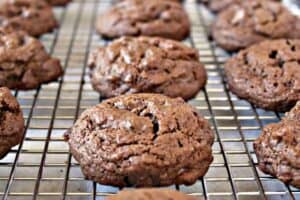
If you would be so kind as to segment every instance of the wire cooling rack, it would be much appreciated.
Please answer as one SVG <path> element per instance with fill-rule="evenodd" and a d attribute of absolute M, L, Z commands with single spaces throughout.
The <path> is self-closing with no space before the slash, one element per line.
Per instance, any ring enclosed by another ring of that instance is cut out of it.
<path fill-rule="evenodd" d="M 89 52 L 99 45 L 105 45 L 105 41 L 98 36 L 94 30 L 95 18 L 110 6 L 110 2 L 106 0 L 74 0 L 68 7 L 54 9 L 61 26 L 56 32 L 45 35 L 41 39 L 51 54 L 56 57 L 60 58 L 65 70 L 65 74 L 59 81 L 43 85 L 36 90 L 24 92 L 20 91 L 15 93 L 23 109 L 26 121 L 26 132 L 23 142 L 18 146 L 12 149 L 8 155 L 0 161 L 0 197 L 4 199 L 22 200 L 33 199 L 49 200 L 60 199 L 76 200 L 83 199 L 102 199 L 106 196 L 117 192 L 119 188 L 100 185 L 84 179 L 78 164 L 69 154 L 68 146 L 63 140 L 62 136 L 65 130 L 71 126 L 82 111 L 88 107 L 98 104 L 100 100 L 99 95 L 92 90 L 86 65 Z M 202 6 L 191 0 L 184 3 L 192 23 L 192 31 L 190 37 L 186 39 L 185 43 L 198 49 L 201 56 L 201 61 L 205 64 L 209 77 L 208 83 L 205 89 L 199 93 L 197 97 L 189 102 L 193 105 L 209 120 L 216 134 L 216 139 L 213 147 L 214 153 L 214 161 L 205 177 L 191 186 L 171 186 L 171 188 L 179 190 L 199 198 L 204 197 L 208 199 L 239 199 L 243 200 L 254 199 L 300 199 L 300 191 L 264 174 L 257 169 L 257 162 L 252 146 L 252 141 L 259 135 L 262 126 L 279 120 L 282 114 L 257 109 L 247 102 L 239 99 L 228 91 L 223 77 L 223 63 L 229 56 L 209 40 L 209 25 L 212 19 L 211 14 Z"/>

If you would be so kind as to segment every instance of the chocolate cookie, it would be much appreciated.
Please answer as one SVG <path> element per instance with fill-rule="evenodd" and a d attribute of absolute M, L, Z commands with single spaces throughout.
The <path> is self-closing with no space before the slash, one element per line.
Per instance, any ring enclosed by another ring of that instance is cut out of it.
<path fill-rule="evenodd" d="M 110 10 L 99 17 L 96 27 L 98 32 L 104 36 L 110 38 L 114 38 L 122 36 L 136 36 L 140 35 L 153 36 L 159 36 L 179 40 L 184 39 L 189 33 L 190 29 L 190 25 L 188 17 L 183 8 L 179 3 L 170 1 L 154 0 L 149 1 L 139 0 L 127 0 L 116 4 Z"/>
<path fill-rule="evenodd" d="M 273 176 L 277 178 L 285 183 L 290 184 L 296 187 L 300 188 L 300 151 L 299 147 L 300 137 L 300 101 L 294 109 L 290 111 L 282 121 L 276 124 L 271 124 L 265 127 L 262 133 L 258 139 L 254 143 L 254 147 L 258 160 L 259 168 L 264 172 Z"/>
<path fill-rule="evenodd" d="M 50 5 L 55 6 L 64 6 L 68 4 L 68 3 L 72 1 L 73 0 L 46 0 Z"/>
<path fill-rule="evenodd" d="M 112 97 L 124 94 L 128 94 L 144 92 L 161 93 L 173 97 L 181 97 L 185 99 L 189 99 L 193 97 L 198 93 L 200 89 L 204 87 L 207 79 L 205 68 L 199 61 L 198 51 L 179 42 L 161 38 L 143 37 L 134 38 L 132 37 L 123 37 L 113 42 L 106 47 L 98 48 L 91 56 L 89 62 L 89 66 L 91 70 L 91 78 L 93 86 L 96 90 L 100 92 L 103 97 Z"/>
<path fill-rule="evenodd" d="M 51 31 L 58 26 L 53 12 L 51 6 L 43 0 L 3 0 L 0 4 L 0 23 L 1 27 L 5 27 L 11 29 L 18 30 L 22 30 L 33 36 L 39 36 L 43 34 Z"/>
<path fill-rule="evenodd" d="M 263 108 L 276 111 L 285 111 L 294 106 L 297 101 L 300 100 L 300 40 L 283 40 L 265 41 L 252 46 L 249 48 L 241 51 L 235 56 L 227 61 L 225 65 L 225 72 L 230 90 L 240 97 L 248 100 L 252 103 Z"/>
<path fill-rule="evenodd" d="M 18 103 L 14 96 L 12 96 L 8 88 L 0 87 L 0 158 L 3 158 L 8 152 L 12 147 L 20 143 L 22 139 L 24 132 L 24 121 L 22 112 Z"/>
<path fill-rule="evenodd" d="M 219 14 L 212 26 L 212 35 L 218 45 L 229 51 L 234 51 L 245 48 L 251 45 L 267 39 L 288 38 L 300 38 L 300 27 L 297 25 L 300 19 L 296 16 L 292 15 L 291 12 L 278 2 L 272 1 L 253 0 L 251 1 L 244 1 L 239 5 L 232 6 Z"/>
<path fill-rule="evenodd" d="M 174 190 L 164 189 L 137 189 L 135 190 L 124 190 L 120 192 L 116 195 L 111 196 L 105 199 L 110 200 L 196 200 L 196 199 L 183 193 Z"/>
<path fill-rule="evenodd" d="M 212 11 L 216 13 L 218 13 L 226 9 L 231 6 L 237 4 L 239 4 L 244 1 L 240 0 L 201 0 L 205 2 L 204 3 L 208 5 L 208 8 Z M 271 1 L 275 1 L 279 2 L 282 0 L 268 0 Z M 262 1 L 267 1 L 265 0 L 259 0 Z M 245 2 L 250 2 L 248 1 L 247 1 Z"/>
<path fill-rule="evenodd" d="M 68 141 L 70 148 L 72 154 L 81 166 L 83 173 L 87 178 L 102 184 L 122 187 L 127 186 L 134 186 L 138 187 L 147 186 L 165 186 L 173 184 L 192 184 L 199 178 L 205 175 L 209 166 L 213 159 L 211 146 L 214 140 L 214 135 L 207 121 L 197 114 L 196 110 L 179 98 L 174 99 L 158 94 L 136 94 L 121 96 L 107 100 L 96 106 L 88 109 L 83 113 L 72 128 L 67 132 L 65 136 Z"/>
<path fill-rule="evenodd" d="M 23 32 L 6 32 L 0 29 L 0 86 L 4 86 L 8 87 L 12 89 L 32 89 L 37 88 L 40 84 L 49 82 L 55 80 L 62 75 L 62 69 L 60 63 L 58 59 L 52 58 L 48 55 L 40 41 L 28 35 Z"/>

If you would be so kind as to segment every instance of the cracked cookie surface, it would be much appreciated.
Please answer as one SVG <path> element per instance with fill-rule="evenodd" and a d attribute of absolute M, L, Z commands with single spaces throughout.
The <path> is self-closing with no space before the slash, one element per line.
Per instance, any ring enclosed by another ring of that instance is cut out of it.
<path fill-rule="evenodd" d="M 106 200 L 155 200 L 197 200 L 193 197 L 185 194 L 184 193 L 173 190 L 167 189 L 137 189 L 133 190 L 123 190 L 117 194 L 106 198 Z"/>
<path fill-rule="evenodd" d="M 217 44 L 226 50 L 231 51 L 236 51 L 247 47 L 251 45 L 267 39 L 292 38 L 300 38 L 300 21 L 299 17 L 295 16 L 279 2 L 271 1 L 254 0 L 252 1 L 244 1 L 239 5 L 234 5 L 219 14 L 212 26 L 212 34 Z"/>
<path fill-rule="evenodd" d="M 249 101 L 258 106 L 269 110 L 280 111 L 286 111 L 293 106 L 300 100 L 300 40 L 287 40 L 283 39 L 281 40 L 265 41 L 241 51 L 235 56 L 227 61 L 225 65 L 225 73 L 230 90 L 240 97 Z"/>
<path fill-rule="evenodd" d="M 300 188 L 300 123 L 300 101 L 279 123 L 267 125 L 258 139 L 254 143 L 254 147 L 258 160 L 258 166 L 262 171 L 275 177 L 287 184 L 290 184 L 298 188 Z"/>
<path fill-rule="evenodd" d="M 101 184 L 117 186 L 121 187 L 130 186 L 142 187 L 143 186 L 164 186 L 174 184 L 192 184 L 206 173 L 210 164 L 213 160 L 211 147 L 214 140 L 214 135 L 209 125 L 208 121 L 197 114 L 196 110 L 179 98 L 174 99 L 158 94 L 136 94 L 121 96 L 107 100 L 96 106 L 88 109 L 84 112 L 70 130 L 64 135 L 70 146 L 71 153 L 80 164 L 84 175 L 88 178 Z"/>
<path fill-rule="evenodd" d="M 51 6 L 43 0 L 3 0 L 0 4 L 0 23 L 1 27 L 4 27 L 10 29 L 17 30 L 21 30 L 26 32 L 32 36 L 39 36 L 45 33 L 53 31 L 58 25 L 53 12 Z"/>
<path fill-rule="evenodd" d="M 205 85 L 207 77 L 205 68 L 199 61 L 199 56 L 197 50 L 184 45 L 182 43 L 161 38 L 141 37 L 136 38 L 130 37 L 123 37 L 113 42 L 106 47 L 98 48 L 91 56 L 89 61 L 90 73 L 92 82 L 94 89 L 100 92 L 102 97 L 111 97 L 118 96 L 122 94 L 128 94 L 144 92 L 161 93 L 173 97 L 181 97 L 185 99 L 189 99 L 195 96 Z"/>
<path fill-rule="evenodd" d="M 8 88 L 0 87 L 0 158 L 4 157 L 11 148 L 21 142 L 24 132 L 24 121 L 22 112 L 18 103 L 16 99 L 11 94 Z"/>
<path fill-rule="evenodd" d="M 40 41 L 30 36 L 23 32 L 7 32 L 0 29 L 0 86 L 5 86 L 11 89 L 24 89 L 24 90 L 37 88 L 40 84 L 45 83 L 56 80 L 62 74 L 62 70 L 59 59 L 51 58 L 45 50 L 44 47 Z"/>
<path fill-rule="evenodd" d="M 183 8 L 179 3 L 170 1 L 153 0 L 149 1 L 139 0 L 127 0 L 116 4 L 110 10 L 99 17 L 96 27 L 98 32 L 104 36 L 110 38 L 114 38 L 122 36 L 136 36 L 140 35 L 151 36 L 158 36 L 172 39 L 181 40 L 185 38 L 189 33 L 190 29 L 190 25 L 188 17 Z"/>

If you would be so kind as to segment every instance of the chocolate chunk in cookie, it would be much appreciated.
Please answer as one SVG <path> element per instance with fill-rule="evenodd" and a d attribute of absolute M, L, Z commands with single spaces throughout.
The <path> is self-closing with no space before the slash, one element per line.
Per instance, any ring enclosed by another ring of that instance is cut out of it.
<path fill-rule="evenodd" d="M 40 84 L 45 83 L 56 80 L 60 76 L 62 75 L 62 69 L 59 60 L 54 58 L 51 58 L 45 50 L 44 47 L 40 41 L 30 36 L 23 32 L 7 32 L 0 28 L 0 86 L 5 86 L 12 89 L 24 89 L 24 90 L 37 88 Z"/>
<path fill-rule="evenodd" d="M 20 143 L 23 137 L 24 131 L 24 121 L 22 112 L 18 103 L 15 97 L 11 95 L 9 89 L 2 87 L 0 87 L 0 158 L 4 157 L 12 147 Z"/>
<path fill-rule="evenodd" d="M 136 36 L 140 35 L 153 36 L 157 36 L 179 40 L 184 39 L 189 33 L 190 29 L 190 25 L 188 17 L 183 8 L 179 3 L 170 1 L 154 0 L 149 1 L 139 0 L 127 0 L 116 4 L 110 10 L 99 17 L 96 27 L 98 32 L 104 36 L 110 38 L 114 38 L 122 36 Z"/>
<path fill-rule="evenodd" d="M 267 41 L 254 45 L 247 49 L 241 51 L 235 56 L 227 61 L 225 65 L 225 72 L 230 90 L 240 97 L 245 99 L 258 106 L 267 109 L 277 111 L 286 111 L 292 107 L 300 98 L 300 40 L 283 40 Z"/>
<path fill-rule="evenodd" d="M 135 190 L 124 190 L 115 195 L 105 198 L 108 200 L 197 200 L 193 197 L 185 194 L 174 190 L 164 189 L 137 189 Z"/>
<path fill-rule="evenodd" d="M 244 1 L 239 5 L 234 5 L 220 13 L 213 24 L 212 29 L 212 34 L 217 44 L 228 51 L 236 51 L 247 47 L 251 45 L 267 39 L 292 38 L 300 38 L 300 33 L 299 18 L 295 16 L 279 2 L 271 1 L 253 0 L 251 1 Z"/>
<path fill-rule="evenodd" d="M 144 92 L 161 93 L 173 97 L 181 97 L 185 99 L 189 99 L 193 97 L 198 93 L 200 89 L 204 87 L 207 79 L 205 68 L 199 61 L 199 56 L 197 50 L 186 46 L 179 42 L 161 38 L 145 37 L 123 37 L 113 42 L 106 47 L 99 48 L 90 56 L 89 64 L 91 71 L 91 76 L 93 87 L 101 93 L 102 97 L 112 97 L 124 94 L 128 94 Z"/>
<path fill-rule="evenodd" d="M 57 27 L 57 22 L 55 18 L 54 14 L 50 5 L 43 0 L 3 0 L 0 4 L 0 23 L 1 27 L 5 27 L 11 29 L 17 30 L 21 30 L 26 32 L 32 36 L 39 36 L 45 33 L 50 32 Z"/>
<path fill-rule="evenodd" d="M 198 115 L 196 110 L 179 98 L 174 99 L 158 94 L 135 94 L 121 96 L 107 100 L 96 106 L 88 109 L 84 112 L 65 136 L 68 141 L 70 148 L 72 154 L 81 166 L 84 175 L 88 178 L 101 184 L 117 186 L 121 187 L 126 186 L 134 186 L 138 187 L 147 186 L 165 186 L 173 184 L 185 184 L 189 185 L 194 183 L 207 172 L 209 166 L 213 159 L 211 146 L 214 140 L 214 135 L 207 120 Z"/>
<path fill-rule="evenodd" d="M 73 0 L 46 0 L 50 5 L 55 6 L 64 6 L 71 2 Z"/>
<path fill-rule="evenodd" d="M 281 122 L 274 124 L 267 125 L 258 139 L 254 143 L 254 147 L 258 160 L 259 168 L 264 172 L 273 176 L 277 178 L 285 183 L 290 184 L 296 187 L 300 188 L 300 150 L 299 146 L 300 142 L 300 102 L 288 113 L 287 113 L 285 118 L 283 118 Z"/>

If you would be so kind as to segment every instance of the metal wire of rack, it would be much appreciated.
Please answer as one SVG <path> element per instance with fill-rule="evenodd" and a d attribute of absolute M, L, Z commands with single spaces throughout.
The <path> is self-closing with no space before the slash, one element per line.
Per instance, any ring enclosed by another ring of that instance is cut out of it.
<path fill-rule="evenodd" d="M 62 26 L 55 32 L 40 38 L 53 56 L 60 58 L 65 70 L 64 76 L 57 81 L 41 87 L 36 90 L 15 92 L 23 110 L 26 121 L 26 132 L 23 142 L 14 148 L 10 152 L 4 159 L 0 160 L 0 195 L 2 199 L 22 200 L 33 199 L 50 200 L 57 199 L 102 199 L 106 196 L 117 192 L 119 188 L 100 185 L 85 179 L 78 164 L 69 153 L 68 146 L 63 140 L 62 136 L 65 130 L 71 126 L 82 111 L 88 107 L 98 104 L 100 100 L 98 94 L 92 90 L 86 67 L 87 58 L 90 51 L 106 42 L 95 33 L 94 28 L 96 17 L 111 5 L 108 0 L 75 0 L 65 8 L 55 8 L 56 15 Z M 230 55 L 215 46 L 208 38 L 210 22 L 213 16 L 204 8 L 193 0 L 183 3 L 192 21 L 192 31 L 190 37 L 184 41 L 188 45 L 198 49 L 200 53 L 200 59 L 205 64 L 209 77 L 208 83 L 205 89 L 199 93 L 197 97 L 189 102 L 194 106 L 209 120 L 216 134 L 216 139 L 213 147 L 215 159 L 205 177 L 191 186 L 171 186 L 171 188 L 179 190 L 196 197 L 204 197 L 208 199 L 239 199 L 243 200 L 254 199 L 300 199 L 300 190 L 284 184 L 274 178 L 260 172 L 257 166 L 257 161 L 252 146 L 252 142 L 260 133 L 261 128 L 268 123 L 277 122 L 283 114 L 271 112 L 256 108 L 247 102 L 239 99 L 228 91 L 223 74 L 223 63 Z"/>

